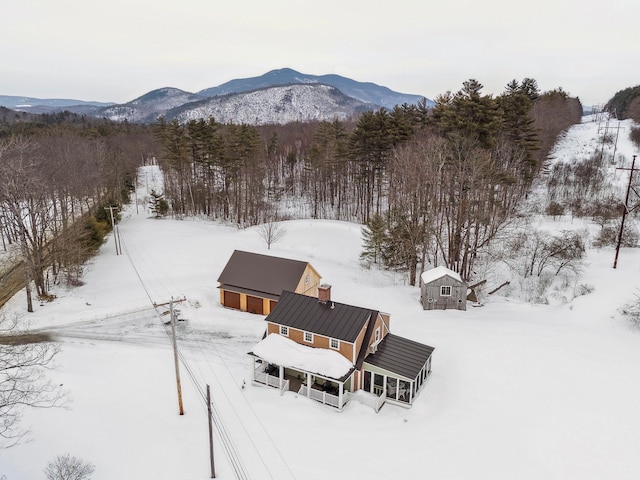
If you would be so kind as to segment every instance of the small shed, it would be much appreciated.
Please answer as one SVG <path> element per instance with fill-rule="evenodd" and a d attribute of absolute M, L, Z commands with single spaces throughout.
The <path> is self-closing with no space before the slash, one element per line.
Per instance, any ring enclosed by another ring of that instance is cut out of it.
<path fill-rule="evenodd" d="M 421 289 L 421 302 L 424 310 L 433 310 L 438 309 L 442 310 L 451 309 L 466 310 L 467 286 L 462 280 L 459 274 L 443 266 L 439 266 L 423 273 L 421 277 L 422 282 Z"/>
<path fill-rule="evenodd" d="M 318 288 L 321 278 L 320 274 L 307 262 L 235 250 L 218 278 L 221 304 L 227 307 L 258 314 L 268 315 L 274 308 L 278 301 L 281 293 L 286 290 L 313 297 L 318 297 Z"/>

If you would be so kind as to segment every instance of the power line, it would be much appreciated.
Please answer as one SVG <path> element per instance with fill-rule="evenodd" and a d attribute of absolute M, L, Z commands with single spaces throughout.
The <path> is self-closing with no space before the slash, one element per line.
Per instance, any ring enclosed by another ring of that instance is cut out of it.
<path fill-rule="evenodd" d="M 290 474 L 292 478 L 296 478 L 278 447 L 270 435 L 267 429 L 260 420 L 257 414 L 251 405 L 243 395 L 242 398 L 246 405 L 249 409 L 271 443 L 272 446 L 280 458 Z M 261 454 L 252 437 L 245 427 L 242 417 L 238 412 L 234 406 L 234 402 L 228 396 L 224 389 L 222 389 L 222 394 L 224 395 L 239 421 L 244 430 L 259 456 L 265 468 L 271 477 L 272 479 L 273 477 L 269 471 L 269 467 Z M 204 358 L 211 372 L 214 376 L 219 385 L 223 385 L 221 381 L 218 377 L 215 371 L 206 357 L 204 352 L 201 346 L 199 346 L 200 351 Z M 231 377 L 233 375 L 222 356 L 216 354 L 216 356 L 222 363 L 222 364 Z"/>
<path fill-rule="evenodd" d="M 225 426 L 224 422 L 213 401 L 211 403 L 211 420 L 213 421 L 230 464 L 238 480 L 249 480 L 249 476 L 237 450 L 232 441 L 229 433 Z M 126 246 L 125 241 L 125 249 L 127 257 L 150 302 L 154 307 L 157 316 L 167 335 L 171 337 L 166 325 L 162 320 L 162 317 L 145 284 Z M 176 352 L 189 376 L 193 385 L 200 396 L 204 405 L 208 408 L 206 395 L 202 387 L 197 380 L 190 366 L 181 351 L 176 346 Z"/>

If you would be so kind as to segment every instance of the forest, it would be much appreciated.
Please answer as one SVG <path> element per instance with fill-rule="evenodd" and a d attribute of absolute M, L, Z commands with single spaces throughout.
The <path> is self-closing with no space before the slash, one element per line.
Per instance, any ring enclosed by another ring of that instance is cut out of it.
<path fill-rule="evenodd" d="M 144 125 L 91 119 L 68 113 L 33 115 L 0 109 L 0 229 L 4 265 L 18 265 L 21 284 L 34 285 L 36 298 L 46 301 L 52 285 L 64 282 L 72 286 L 80 281 L 83 266 L 118 221 L 117 210 L 132 200 L 138 165 L 158 162 L 164 175 L 164 192 L 153 192 L 157 216 L 200 217 L 244 227 L 293 218 L 315 218 L 345 220 L 362 224 L 364 241 L 362 260 L 405 272 L 410 285 L 427 265 L 445 265 L 471 281 L 477 258 L 514 215 L 541 170 L 559 134 L 581 120 L 581 102 L 560 89 L 540 93 L 536 80 L 511 81 L 500 96 L 485 95 L 478 80 L 467 80 L 460 90 L 439 95 L 431 109 L 424 103 L 366 112 L 350 120 L 258 126 L 217 123 L 214 118 L 181 124 L 175 121 Z M 26 289 L 31 310 L 31 288 Z"/>

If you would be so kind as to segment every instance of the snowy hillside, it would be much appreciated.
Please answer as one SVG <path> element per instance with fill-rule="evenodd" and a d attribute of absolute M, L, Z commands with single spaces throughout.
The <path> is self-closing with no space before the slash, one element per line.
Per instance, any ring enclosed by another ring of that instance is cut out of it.
<path fill-rule="evenodd" d="M 162 88 L 148 93 L 132 101 L 125 104 L 112 106 L 100 110 L 99 115 L 114 121 L 123 121 L 152 123 L 169 110 L 184 104 L 200 100 L 200 96 L 174 88 Z"/>
<path fill-rule="evenodd" d="M 386 87 L 369 82 L 359 82 L 336 74 L 318 75 L 305 74 L 289 68 L 284 68 L 270 71 L 258 77 L 235 79 L 218 86 L 202 90 L 198 94 L 206 96 L 219 96 L 228 94 L 246 92 L 281 85 L 304 84 L 320 84 L 329 85 L 338 89 L 345 94 L 363 102 L 392 110 L 396 105 L 409 104 L 417 104 L 423 97 L 419 95 L 405 94 L 393 91 Z M 428 105 L 433 105 L 433 100 L 425 99 Z"/>
<path fill-rule="evenodd" d="M 640 249 L 623 248 L 617 270 L 612 268 L 614 249 L 588 247 L 586 262 L 579 281 L 592 286 L 590 293 L 553 304 L 535 305 L 504 296 L 487 296 L 484 306 L 461 311 L 422 311 L 418 288 L 404 284 L 404 275 L 364 268 L 359 261 L 362 242 L 360 225 L 336 221 L 302 220 L 283 222 L 287 235 L 268 250 L 257 228 L 243 229 L 196 220 L 153 219 L 148 210 L 146 186 L 139 189 L 140 205 L 126 208 L 120 227 L 124 255 L 116 255 L 112 236 L 87 268 L 82 287 L 57 290 L 57 298 L 27 315 L 22 292 L 3 308 L 6 314 L 19 313 L 35 328 L 55 334 L 62 349 L 50 378 L 69 392 L 67 409 L 26 410 L 22 422 L 31 429 L 29 441 L 0 452 L 0 476 L 10 480 L 43 478 L 42 470 L 56 455 L 68 453 L 95 464 L 94 480 L 133 479 L 209 479 L 207 414 L 202 392 L 210 384 L 216 415 L 215 442 L 217 478 L 325 480 L 404 478 L 519 480 L 531 479 L 636 480 L 639 470 L 640 385 L 640 334 L 619 311 L 640 289 Z M 392 333 L 434 346 L 433 373 L 411 409 L 385 404 L 379 413 L 352 401 L 341 413 L 290 392 L 252 385 L 250 351 L 264 333 L 263 317 L 226 309 L 220 305 L 216 281 L 234 248 L 309 261 L 332 287 L 332 297 L 337 301 L 390 313 Z M 154 314 L 151 304 L 166 302 L 181 298 L 178 331 L 185 416 L 178 415 L 173 355 L 163 320 Z M 556 150 L 556 159 L 579 157 L 577 150 L 597 147 L 597 123 L 588 121 L 571 129 Z M 553 230 L 593 228 L 590 222 L 566 215 L 554 220 L 537 216 L 532 219 Z M 146 167 L 150 188 L 162 189 L 156 167 Z M 632 144 L 621 141 L 617 147 L 627 160 L 635 151 Z"/>
<path fill-rule="evenodd" d="M 336 119 L 344 120 L 371 107 L 366 104 L 345 95 L 335 88 L 325 85 L 288 85 L 290 86 L 273 87 L 250 92 L 211 98 L 205 101 L 180 107 L 167 113 L 167 119 L 177 118 L 182 124 L 193 119 L 214 117 L 220 123 L 242 123 L 254 125 L 271 124 L 280 124 L 299 121 L 325 120 L 330 121 Z"/>

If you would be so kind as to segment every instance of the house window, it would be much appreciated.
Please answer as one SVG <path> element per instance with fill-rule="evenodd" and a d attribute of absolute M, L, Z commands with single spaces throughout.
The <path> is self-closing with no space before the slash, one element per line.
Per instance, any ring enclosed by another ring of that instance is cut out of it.
<path fill-rule="evenodd" d="M 310 280 L 310 279 L 309 275 L 306 275 L 305 278 L 305 285 L 308 285 Z"/>
<path fill-rule="evenodd" d="M 304 341 L 309 343 L 313 343 L 313 334 L 310 332 L 304 332 Z"/>
<path fill-rule="evenodd" d="M 375 338 L 374 343 L 378 343 L 380 339 L 380 327 L 378 327 L 375 332 Z"/>
<path fill-rule="evenodd" d="M 287 336 L 288 336 L 289 333 L 288 328 L 287 326 L 281 325 L 280 328 L 280 335 Z"/>
<path fill-rule="evenodd" d="M 338 350 L 339 348 L 339 340 L 332 338 L 330 340 L 330 348 Z"/>
<path fill-rule="evenodd" d="M 451 296 L 451 286 L 441 286 L 441 291 L 440 295 L 443 296 Z"/>

